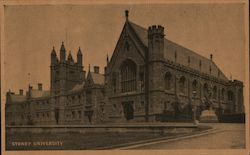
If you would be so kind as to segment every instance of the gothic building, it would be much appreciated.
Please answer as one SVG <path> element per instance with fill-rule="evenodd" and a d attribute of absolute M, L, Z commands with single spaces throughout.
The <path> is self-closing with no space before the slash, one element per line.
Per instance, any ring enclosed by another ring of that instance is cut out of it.
<path fill-rule="evenodd" d="M 59 59 L 54 48 L 51 53 L 51 64 L 50 68 L 51 72 L 51 87 L 49 91 L 44 91 L 39 83 L 37 91 L 30 86 L 25 96 L 22 89 L 19 94 L 15 94 L 11 91 L 7 92 L 6 105 L 6 121 L 8 125 L 33 124 L 96 124 L 118 122 L 129 122 L 133 121 L 137 122 L 150 121 L 187 121 L 192 119 L 194 112 L 198 120 L 202 111 L 208 108 L 213 109 L 218 116 L 226 114 L 237 114 L 244 113 L 243 94 L 243 82 L 236 80 L 228 79 L 219 68 L 213 60 L 213 54 L 208 58 L 202 56 L 180 45 L 169 40 L 163 26 L 159 26 L 154 25 L 146 29 L 134 23 L 128 19 L 128 11 L 125 12 L 126 20 L 111 59 L 107 58 L 107 63 L 104 74 L 100 74 L 98 65 L 94 67 L 94 72 L 91 72 L 89 67 L 87 75 L 84 70 L 81 50 L 79 49 L 77 55 L 77 62 L 74 61 L 70 52 L 66 60 L 66 50 L 63 44 L 61 46 Z"/>

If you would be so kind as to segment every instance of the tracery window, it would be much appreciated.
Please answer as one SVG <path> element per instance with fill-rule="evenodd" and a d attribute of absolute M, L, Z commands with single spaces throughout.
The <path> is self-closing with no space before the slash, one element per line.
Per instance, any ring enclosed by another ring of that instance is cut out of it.
<path fill-rule="evenodd" d="M 123 62 L 120 69 L 121 73 L 121 88 L 122 92 L 128 92 L 135 91 L 136 89 L 136 65 L 133 61 L 129 60 L 127 60 Z"/>

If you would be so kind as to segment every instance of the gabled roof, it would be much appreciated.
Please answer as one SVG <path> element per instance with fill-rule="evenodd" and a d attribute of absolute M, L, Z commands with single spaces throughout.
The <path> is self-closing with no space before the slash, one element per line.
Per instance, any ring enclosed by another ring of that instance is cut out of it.
<path fill-rule="evenodd" d="M 188 66 L 193 69 L 200 71 L 207 74 L 210 74 L 210 66 L 211 68 L 211 75 L 220 79 L 224 80 L 228 80 L 228 79 L 221 71 L 213 61 L 196 53 L 191 50 L 184 47 L 165 38 L 164 39 L 164 58 L 171 61 L 175 62 L 175 54 L 177 58 L 176 63 L 183 65 Z M 136 34 L 143 44 L 147 47 L 148 47 L 148 33 L 147 29 L 144 28 L 130 21 L 129 20 L 129 25 L 133 28 Z M 188 63 L 188 58 L 190 61 L 189 65 Z M 200 61 L 201 63 L 201 68 L 200 65 Z"/>
<path fill-rule="evenodd" d="M 105 81 L 104 75 L 102 74 L 91 72 L 90 73 L 90 74 L 93 80 L 94 84 L 98 84 L 103 85 L 104 83 L 104 79 Z"/>
<path fill-rule="evenodd" d="M 104 85 L 105 78 L 103 74 L 92 72 L 88 72 L 87 79 L 88 84 L 93 84 Z"/>

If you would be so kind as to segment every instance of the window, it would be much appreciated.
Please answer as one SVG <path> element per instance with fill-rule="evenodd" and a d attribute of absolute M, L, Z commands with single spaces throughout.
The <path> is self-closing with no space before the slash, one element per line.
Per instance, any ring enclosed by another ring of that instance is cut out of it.
<path fill-rule="evenodd" d="M 144 72 L 141 72 L 140 75 L 140 87 L 141 91 L 144 91 Z"/>
<path fill-rule="evenodd" d="M 197 81 L 195 79 L 192 83 L 192 91 L 197 91 Z"/>
<path fill-rule="evenodd" d="M 225 96 L 225 92 L 224 88 L 222 88 L 221 93 L 221 100 L 224 101 Z"/>
<path fill-rule="evenodd" d="M 78 111 L 79 120 L 81 117 L 81 113 L 82 115 L 81 111 Z"/>
<path fill-rule="evenodd" d="M 166 90 L 170 90 L 171 88 L 171 81 L 172 77 L 171 73 L 167 72 L 165 75 L 165 88 Z"/>
<path fill-rule="evenodd" d="M 116 86 L 117 88 L 116 83 L 116 73 L 113 73 L 112 78 L 113 92 L 116 93 Z"/>
<path fill-rule="evenodd" d="M 208 97 L 208 86 L 206 82 L 203 87 L 203 91 L 204 97 Z"/>
<path fill-rule="evenodd" d="M 78 98 L 80 104 L 81 102 L 81 95 L 78 95 Z"/>
<path fill-rule="evenodd" d="M 87 91 L 86 94 L 86 104 L 92 104 L 92 92 L 91 91 Z"/>
<path fill-rule="evenodd" d="M 186 89 L 185 86 L 186 80 L 184 76 L 182 76 L 179 81 L 179 88 L 181 93 L 185 94 L 186 91 L 184 90 Z"/>
<path fill-rule="evenodd" d="M 145 105 L 144 101 L 141 101 L 141 107 L 144 107 Z"/>
<path fill-rule="evenodd" d="M 217 87 L 215 85 L 213 88 L 213 99 L 217 99 Z"/>
<path fill-rule="evenodd" d="M 136 89 L 136 65 L 133 61 L 129 60 L 125 60 L 121 66 L 120 71 L 121 69 L 121 84 L 122 92 L 128 92 L 135 91 Z"/>
<path fill-rule="evenodd" d="M 76 118 L 75 111 L 72 111 L 72 116 L 74 120 Z"/>
<path fill-rule="evenodd" d="M 233 95 L 234 95 L 232 91 L 228 91 L 228 99 L 229 101 L 233 101 Z"/>
<path fill-rule="evenodd" d="M 126 42 L 125 45 L 125 50 L 128 51 L 130 50 L 130 46 L 128 42 Z"/>

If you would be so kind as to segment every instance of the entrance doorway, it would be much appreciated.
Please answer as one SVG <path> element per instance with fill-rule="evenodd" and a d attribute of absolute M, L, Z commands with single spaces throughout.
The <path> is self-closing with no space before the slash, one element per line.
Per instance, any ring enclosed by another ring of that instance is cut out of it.
<path fill-rule="evenodd" d="M 59 120 L 59 109 L 57 107 L 55 110 L 55 114 L 56 124 L 58 124 Z"/>
<path fill-rule="evenodd" d="M 134 114 L 133 101 L 130 101 L 126 102 L 122 102 L 123 109 L 124 115 L 126 119 L 126 120 L 130 120 L 134 118 Z"/>

